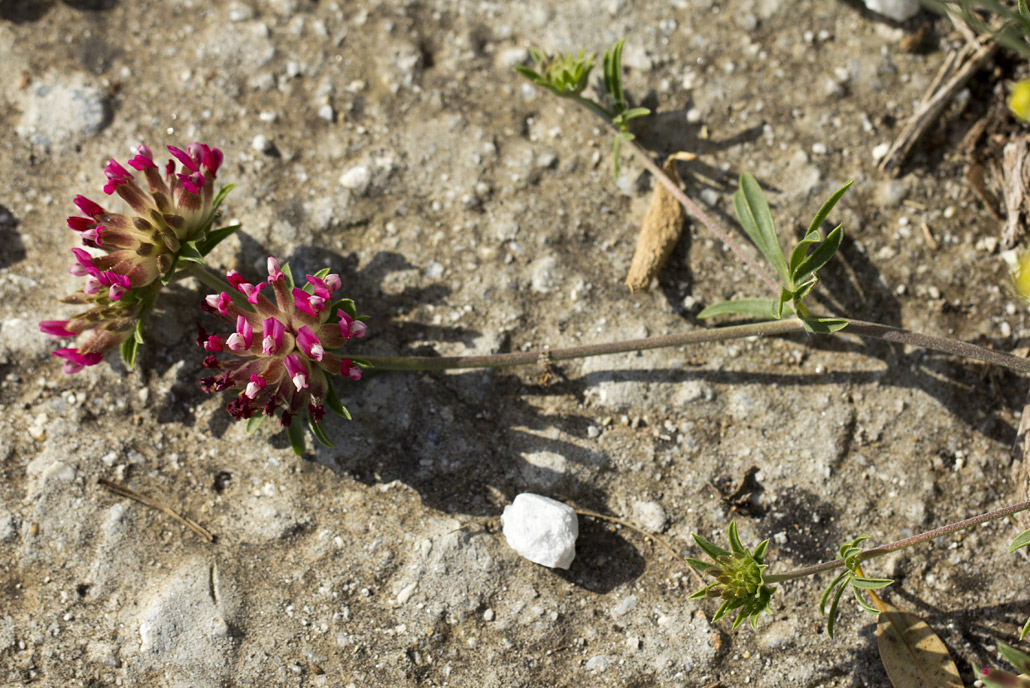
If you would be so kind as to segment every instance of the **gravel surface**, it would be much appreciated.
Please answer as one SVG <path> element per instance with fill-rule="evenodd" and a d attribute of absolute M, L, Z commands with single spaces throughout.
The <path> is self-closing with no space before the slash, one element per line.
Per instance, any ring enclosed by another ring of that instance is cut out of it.
<path fill-rule="evenodd" d="M 630 294 L 623 284 L 653 182 L 631 158 L 612 181 L 609 140 L 591 117 L 512 74 L 530 48 L 602 51 L 624 35 L 629 96 L 656 111 L 636 131 L 655 156 L 686 149 L 700 157 L 679 167 L 689 193 L 729 223 L 736 177 L 751 171 L 768 190 L 783 239 L 799 235 L 823 199 L 850 177 L 857 181 L 833 215 L 848 235 L 813 301 L 820 310 L 1014 350 L 1030 331 L 997 252 L 999 225 L 968 189 L 956 145 L 983 108 L 979 91 L 961 93 L 897 179 L 885 179 L 874 167 L 948 54 L 950 24 L 925 13 L 897 25 L 854 2 L 743 0 L 730 6 L 713 0 L 526 2 L 268 0 L 264 2 L 4 0 L 0 3 L 0 612 L 0 684 L 54 686 L 889 686 L 875 648 L 873 619 L 848 602 L 831 641 L 816 608 L 825 578 L 782 585 L 756 632 L 708 622 L 717 604 L 686 599 L 699 584 L 679 559 L 637 532 L 581 516 L 575 559 L 567 572 L 519 558 L 500 534 L 499 515 L 518 493 L 531 492 L 626 519 L 692 557 L 691 531 L 722 543 L 731 518 L 749 545 L 771 537 L 769 560 L 777 571 L 832 558 L 841 542 L 866 533 L 876 545 L 1013 502 L 1010 449 L 1026 389 L 1017 376 L 967 361 L 846 336 L 747 340 L 492 372 L 374 374 L 337 385 L 355 420 L 325 423 L 337 446 L 297 457 L 271 423 L 251 437 L 224 412 L 229 399 L 200 392 L 202 351 L 193 344 L 203 290 L 190 280 L 168 289 L 131 373 L 114 359 L 66 377 L 36 321 L 72 315 L 54 299 L 80 287 L 67 271 L 76 237 L 65 225 L 76 193 L 100 199 L 106 159 L 126 160 L 141 141 L 164 160 L 164 146 L 204 141 L 226 152 L 220 182 L 237 184 L 223 208 L 244 230 L 212 253 L 211 264 L 257 278 L 269 254 L 291 262 L 297 274 L 331 265 L 370 322 L 360 352 L 455 355 L 554 347 L 691 330 L 702 307 L 721 299 L 763 295 L 762 286 L 701 228 L 691 226 L 651 292 Z M 1025 560 L 1006 553 L 1015 527 L 1002 521 L 890 558 L 866 572 L 897 577 L 886 598 L 923 616 L 947 642 L 970 686 L 977 664 L 993 663 L 995 638 L 1013 642 L 1027 615 Z M 209 544 L 162 513 L 103 489 L 97 479 L 116 481 L 173 506 L 218 536 Z M 901 39 L 926 22 L 935 29 L 924 52 L 905 52 Z M 748 497 L 728 499 L 752 467 Z"/>

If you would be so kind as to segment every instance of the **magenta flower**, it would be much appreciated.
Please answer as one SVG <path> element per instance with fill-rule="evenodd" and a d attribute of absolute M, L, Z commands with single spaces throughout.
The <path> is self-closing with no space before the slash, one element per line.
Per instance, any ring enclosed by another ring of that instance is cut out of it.
<path fill-rule="evenodd" d="M 129 214 L 112 213 L 96 202 L 79 194 L 73 202 L 83 215 L 68 218 L 67 225 L 81 235 L 83 245 L 97 253 L 74 247 L 71 274 L 86 278 L 82 289 L 61 301 L 87 307 L 66 321 L 41 321 L 40 330 L 50 336 L 69 339 L 85 334 L 77 347 L 60 349 L 53 354 L 65 360 L 64 372 L 73 373 L 100 362 L 107 352 L 120 346 L 126 362 L 132 367 L 138 345 L 140 320 L 152 307 L 165 278 L 174 270 L 180 257 L 197 261 L 236 228 L 210 231 L 221 201 L 231 186 L 214 193 L 214 182 L 223 157 L 220 150 L 194 142 L 184 151 L 169 145 L 168 149 L 184 170 L 178 174 L 175 161 L 168 161 L 163 178 L 150 150 L 144 145 L 137 146 L 137 154 L 127 162 L 129 168 L 141 173 L 146 181 L 146 190 L 137 183 L 133 173 L 114 160 L 109 160 L 104 170 L 107 181 L 103 189 L 106 195 L 118 194 L 132 210 Z"/>
<path fill-rule="evenodd" d="M 368 329 L 349 299 L 342 299 L 327 307 L 343 284 L 340 277 L 325 270 L 314 276 L 308 274 L 305 288 L 294 287 L 288 266 L 283 268 L 275 258 L 268 258 L 268 280 L 260 285 L 272 288 L 268 297 L 232 270 L 226 277 L 237 294 L 234 298 L 225 292 L 207 297 L 201 307 L 235 324 L 235 330 L 223 340 L 216 335 L 209 336 L 201 327 L 197 342 L 207 351 L 233 354 L 228 358 L 218 358 L 212 353 L 205 361 L 205 366 L 221 372 L 201 381 L 202 390 L 209 393 L 234 388 L 242 392 L 226 406 L 229 413 L 238 420 L 280 414 L 280 424 L 290 430 L 291 442 L 296 450 L 304 445 L 292 423 L 297 413 L 307 411 L 309 423 L 319 440 L 331 445 L 318 424 L 325 414 L 326 405 L 341 415 L 349 417 L 336 395 L 330 378 L 335 375 L 358 381 L 366 364 L 351 358 L 343 358 L 331 352 L 344 346 L 349 339 L 363 337 Z"/>

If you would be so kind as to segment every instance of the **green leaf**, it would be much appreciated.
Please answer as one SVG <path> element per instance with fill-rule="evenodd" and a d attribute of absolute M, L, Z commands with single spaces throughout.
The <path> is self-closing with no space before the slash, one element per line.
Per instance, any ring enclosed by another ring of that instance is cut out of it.
<path fill-rule="evenodd" d="M 748 550 L 744 547 L 739 538 L 735 521 L 731 521 L 729 528 L 729 539 L 733 553 L 739 556 L 748 555 Z"/>
<path fill-rule="evenodd" d="M 1014 552 L 1023 547 L 1030 545 L 1030 530 L 1026 530 L 1016 537 L 1011 544 L 1009 549 L 1009 553 Z"/>
<path fill-rule="evenodd" d="M 719 583 L 713 583 L 695 592 L 688 596 L 688 599 L 701 599 L 709 597 L 709 591 L 719 585 Z M 688 563 L 691 562 L 697 562 L 697 560 L 688 559 Z"/>
<path fill-rule="evenodd" d="M 1021 630 L 1020 635 L 1020 640 L 1024 640 L 1030 631 L 1030 617 L 1027 621 Z"/>
<path fill-rule="evenodd" d="M 798 242 L 792 252 L 788 262 L 788 267 L 789 271 L 792 276 L 796 273 L 797 268 L 804 259 L 810 246 L 819 243 L 822 239 L 821 234 L 817 231 L 813 232 L 809 231 L 803 239 Z"/>
<path fill-rule="evenodd" d="M 856 588 L 863 590 L 876 590 L 884 588 L 893 583 L 893 579 L 882 579 L 858 577 L 857 576 L 852 578 L 851 585 Z"/>
<path fill-rule="evenodd" d="M 830 197 L 820 208 L 813 219 L 805 236 L 813 234 L 819 235 L 819 229 L 833 208 L 854 182 L 853 179 L 847 181 L 842 187 L 835 192 Z"/>
<path fill-rule="evenodd" d="M 842 225 L 838 225 L 835 229 L 831 231 L 825 240 L 792 271 L 790 278 L 794 284 L 800 284 L 805 282 L 828 262 L 840 247 L 843 237 Z"/>
<path fill-rule="evenodd" d="M 330 409 L 336 414 L 349 420 L 351 420 L 351 416 L 349 412 L 342 404 L 337 394 L 331 379 L 327 384 L 327 390 L 326 402 Z"/>
<path fill-rule="evenodd" d="M 764 557 L 769 543 L 769 539 L 763 541 L 757 546 L 752 554 L 753 559 L 759 564 L 763 564 Z"/>
<path fill-rule="evenodd" d="M 247 420 L 246 427 L 246 431 L 250 434 L 257 432 L 266 417 L 264 414 L 253 416 Z"/>
<path fill-rule="evenodd" d="M 1019 13 L 1023 18 L 1030 19 L 1030 9 L 1027 4 L 1026 0 L 1017 0 L 1017 8 Z"/>
<path fill-rule="evenodd" d="M 621 63 L 624 39 L 619 39 L 610 51 L 606 51 L 603 57 L 603 68 L 606 93 L 614 100 L 617 114 L 625 108 L 625 99 L 622 84 L 622 67 Z"/>
<path fill-rule="evenodd" d="M 701 319 L 724 315 L 743 315 L 766 320 L 775 319 L 776 302 L 770 299 L 739 299 L 712 304 L 701 311 L 697 317 Z"/>
<path fill-rule="evenodd" d="M 134 337 L 130 337 L 120 345 L 120 354 L 126 366 L 129 370 L 133 370 L 136 360 L 139 346 L 139 342 Z"/>
<path fill-rule="evenodd" d="M 202 264 L 204 263 L 204 255 L 199 251 L 196 239 L 191 241 L 183 242 L 177 255 L 180 260 L 190 261 Z"/>
<path fill-rule="evenodd" d="M 305 451 L 305 443 L 303 431 L 303 426 L 295 420 L 287 427 L 287 432 L 291 447 L 297 456 L 302 456 Z"/>
<path fill-rule="evenodd" d="M 837 586 L 843 584 L 848 577 L 852 575 L 850 571 L 846 570 L 839 573 L 831 582 L 824 591 L 821 597 L 819 608 L 820 608 L 820 614 L 825 616 L 826 612 L 826 604 L 834 590 Z"/>
<path fill-rule="evenodd" d="M 715 564 L 692 558 L 686 556 L 685 560 L 690 566 L 703 573 L 717 566 Z M 718 585 L 717 583 L 712 585 Z M 707 590 L 708 588 L 703 589 Z"/>
<path fill-rule="evenodd" d="M 544 86 L 544 81 L 541 75 L 536 71 L 529 67 L 528 67 L 522 65 L 514 67 L 514 71 L 536 83 Z M 533 55 L 536 62 L 542 61 L 542 57 L 538 51 L 531 50 L 531 55 Z"/>
<path fill-rule="evenodd" d="M 786 285 L 791 282 L 786 260 L 777 236 L 775 225 L 767 200 L 758 182 L 748 172 L 740 175 L 739 187 L 734 196 L 734 206 L 740 222 L 750 239 L 776 271 Z"/>
<path fill-rule="evenodd" d="M 707 554 L 714 560 L 718 560 L 720 557 L 731 556 L 732 553 L 719 547 L 702 537 L 696 534 L 692 534 L 692 537 L 699 548 L 703 550 Z"/>
<path fill-rule="evenodd" d="M 832 334 L 845 328 L 850 323 L 846 319 L 830 318 L 810 318 L 802 320 L 803 325 L 808 332 L 816 334 Z"/>
<path fill-rule="evenodd" d="M 1000 654 L 1021 673 L 1030 673 L 1030 656 L 1002 642 L 997 642 L 997 647 Z"/>
<path fill-rule="evenodd" d="M 217 193 L 212 201 L 212 211 L 213 213 L 218 210 L 221 205 L 228 194 L 230 192 L 235 188 L 235 184 L 230 184 L 222 187 Z"/>
<path fill-rule="evenodd" d="M 848 587 L 842 583 L 837 589 L 833 597 L 828 614 L 827 627 L 828 634 L 830 638 L 834 638 L 834 630 L 835 624 L 839 611 L 839 603 L 844 591 Z"/>
<path fill-rule="evenodd" d="M 281 264 L 280 271 L 285 275 L 286 281 L 286 286 L 288 290 L 292 290 L 295 286 L 295 282 L 293 276 L 289 263 Z"/>
<path fill-rule="evenodd" d="M 613 180 L 617 180 L 619 172 L 619 155 L 622 138 L 620 134 L 616 134 L 613 139 L 612 156 Z"/>
<path fill-rule="evenodd" d="M 237 224 L 228 226 L 209 232 L 203 241 L 197 243 L 197 249 L 203 256 L 207 256 L 215 247 L 225 239 L 240 229 L 241 225 Z"/>
<path fill-rule="evenodd" d="M 330 448 L 335 448 L 335 444 L 333 443 L 325 432 L 320 423 L 314 421 L 309 412 L 307 415 L 308 426 L 312 433 L 323 446 Z"/>

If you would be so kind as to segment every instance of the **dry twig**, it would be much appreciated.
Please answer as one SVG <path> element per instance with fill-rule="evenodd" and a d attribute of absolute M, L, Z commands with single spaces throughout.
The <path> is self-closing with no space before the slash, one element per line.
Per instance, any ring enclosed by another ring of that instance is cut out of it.
<path fill-rule="evenodd" d="M 129 488 L 100 477 L 97 482 L 103 487 L 119 495 L 133 500 L 162 512 L 183 524 L 198 536 L 210 542 L 215 542 L 215 536 L 190 518 L 180 515 L 164 502 L 145 496 Z"/>

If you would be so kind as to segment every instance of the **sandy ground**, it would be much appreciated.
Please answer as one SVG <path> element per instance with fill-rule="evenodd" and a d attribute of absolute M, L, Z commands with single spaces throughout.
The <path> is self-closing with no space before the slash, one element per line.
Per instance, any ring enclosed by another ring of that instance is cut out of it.
<path fill-rule="evenodd" d="M 637 132 L 655 155 L 686 149 L 701 157 L 680 167 L 689 191 L 729 222 L 736 176 L 749 170 L 767 187 L 784 239 L 800 231 L 824 197 L 850 177 L 857 181 L 834 215 L 849 235 L 815 299 L 821 310 L 1014 349 L 1027 334 L 1026 307 L 1012 296 L 997 250 L 998 224 L 966 188 L 956 144 L 984 107 L 978 90 L 962 93 L 895 181 L 876 173 L 872 150 L 891 141 L 947 54 L 947 24 L 928 15 L 894 26 L 849 3 L 824 0 L 661 1 L 427 2 L 2 1 L 0 28 L 0 681 L 4 686 L 888 686 L 873 640 L 872 618 L 847 603 L 832 641 L 816 609 L 824 579 L 783 585 L 757 632 L 708 622 L 717 605 L 687 600 L 696 583 L 681 561 L 638 533 L 583 518 L 577 558 L 566 573 L 519 559 L 496 531 L 496 516 L 517 493 L 531 491 L 634 521 L 692 556 L 691 531 L 721 541 L 731 518 L 751 545 L 768 536 L 774 571 L 824 560 L 845 540 L 866 533 L 878 544 L 1013 502 L 1010 449 L 1026 389 L 1020 378 L 967 361 L 845 337 L 748 340 L 507 371 L 442 374 L 383 373 L 337 386 L 355 419 L 326 424 L 338 446 L 298 458 L 271 426 L 251 437 L 198 387 L 203 355 L 193 342 L 203 289 L 189 281 L 170 289 L 152 320 L 135 371 L 114 360 L 65 377 L 35 322 L 71 315 L 55 298 L 79 287 L 67 270 L 76 236 L 64 225 L 76 193 L 100 199 L 106 159 L 126 160 L 140 141 L 158 151 L 198 139 L 226 151 L 220 182 L 237 184 L 224 209 L 244 230 L 213 253 L 211 263 L 257 277 L 267 255 L 290 260 L 299 274 L 331 266 L 369 320 L 366 354 L 516 351 L 690 330 L 701 307 L 724 298 L 762 295 L 761 286 L 700 228 L 691 227 L 652 292 L 631 295 L 622 284 L 652 183 L 632 159 L 612 183 L 607 139 L 589 115 L 546 95 L 511 73 L 528 49 L 602 51 L 623 35 L 630 96 L 657 111 Z M 1024 559 L 1005 553 L 1015 527 L 1002 521 L 891 559 L 867 573 L 897 577 L 887 598 L 924 616 L 949 645 L 969 686 L 977 664 L 992 663 L 994 639 L 1012 640 L 1029 613 Z M 164 500 L 218 536 L 208 544 L 163 514 L 101 488 L 101 477 Z M 758 488 L 742 507 L 722 500 L 753 465 Z M 922 53 L 902 50 L 903 37 L 927 21 L 938 30 Z"/>

